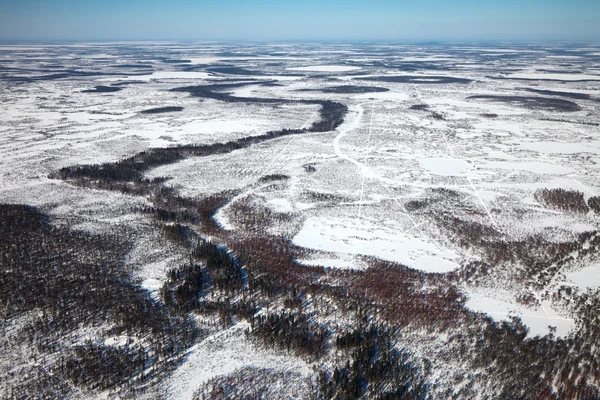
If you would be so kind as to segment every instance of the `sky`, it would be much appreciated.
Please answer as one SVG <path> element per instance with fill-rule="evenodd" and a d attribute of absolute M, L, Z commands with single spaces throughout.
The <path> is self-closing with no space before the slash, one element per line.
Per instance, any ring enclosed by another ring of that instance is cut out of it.
<path fill-rule="evenodd" d="M 600 41 L 600 0 L 369 0 L 223 0 L 219 1 L 187 0 L 159 1 L 155 0 L 0 0 L 0 41 L 172 40 L 345 41 L 378 40 L 419 41 Z"/>

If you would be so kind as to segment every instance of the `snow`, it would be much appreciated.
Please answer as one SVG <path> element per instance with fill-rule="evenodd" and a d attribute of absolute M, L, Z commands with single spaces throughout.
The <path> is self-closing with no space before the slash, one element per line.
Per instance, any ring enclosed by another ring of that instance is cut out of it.
<path fill-rule="evenodd" d="M 482 289 L 466 288 L 468 299 L 466 303 L 466 307 L 474 311 L 488 314 L 494 321 L 508 321 L 511 316 L 520 317 L 523 322 L 529 329 L 528 337 L 543 336 L 551 332 L 549 326 L 556 327 L 556 336 L 561 337 L 568 336 L 575 325 L 573 319 L 563 317 L 556 312 L 548 301 L 541 301 L 540 306 L 534 308 L 525 306 L 516 302 L 510 293 L 501 289 Z"/>
<path fill-rule="evenodd" d="M 271 199 L 266 202 L 266 205 L 274 211 L 276 212 L 283 213 L 287 213 L 294 212 L 294 207 L 291 202 L 287 199 L 283 198 L 279 198 L 277 199 Z"/>
<path fill-rule="evenodd" d="M 351 256 L 341 255 L 337 257 L 316 257 L 308 259 L 301 259 L 295 260 L 300 264 L 308 266 L 320 266 L 339 269 L 353 268 L 357 268 L 357 263 L 353 260 Z"/>
<path fill-rule="evenodd" d="M 191 61 L 191 64 L 213 64 L 218 62 L 222 60 L 222 58 L 218 57 L 192 57 L 188 58 L 185 58 Z"/>
<path fill-rule="evenodd" d="M 286 68 L 287 70 L 296 71 L 319 72 L 345 72 L 358 70 L 362 68 L 354 66 L 332 65 L 312 65 L 314 66 L 294 67 L 290 67 Z"/>
<path fill-rule="evenodd" d="M 489 161 L 485 161 L 477 166 L 481 168 L 497 169 L 518 170 L 527 171 L 539 174 L 548 175 L 566 175 L 575 172 L 571 167 L 565 167 L 553 164 L 540 162 L 509 162 Z"/>
<path fill-rule="evenodd" d="M 597 102 L 584 101 L 585 112 L 565 114 L 539 113 L 467 97 L 474 94 L 521 93 L 525 87 L 598 95 L 598 84 L 575 82 L 583 76 L 598 80 L 586 58 L 568 60 L 583 74 L 541 73 L 536 68 L 557 68 L 562 60 L 549 57 L 542 63 L 528 55 L 520 61 L 525 70 L 509 75 L 541 79 L 560 77 L 560 82 L 514 82 L 485 79 L 496 67 L 500 72 L 506 61 L 497 59 L 492 65 L 472 62 L 468 71 L 433 71 L 430 75 L 461 75 L 476 81 L 470 85 L 400 85 L 376 81 L 370 84 L 389 87 L 389 92 L 356 94 L 332 93 L 331 98 L 347 105 L 350 111 L 336 132 L 315 133 L 277 139 L 226 154 L 188 159 L 148 171 L 147 177 L 168 177 L 168 183 L 182 196 L 198 198 L 225 190 L 238 190 L 279 213 L 289 213 L 280 230 L 296 244 L 308 249 L 298 261 L 304 265 L 361 269 L 369 266 L 363 255 L 396 262 L 428 272 L 446 272 L 477 258 L 436 231 L 434 217 L 442 212 L 488 223 L 481 203 L 487 206 L 502 231 L 520 239 L 538 234 L 547 239 L 572 240 L 574 234 L 599 228 L 596 214 L 576 215 L 541 208 L 533 199 L 533 192 L 541 187 L 586 190 L 586 196 L 600 194 L 600 142 L 597 137 Z M 130 210 L 146 205 L 146 200 L 107 191 L 85 189 L 46 178 L 59 167 L 119 160 L 154 146 L 224 142 L 279 129 L 307 126 L 318 116 L 318 105 L 279 105 L 224 103 L 167 91 L 177 85 L 172 79 L 209 79 L 210 73 L 162 71 L 140 77 L 123 70 L 123 78 L 111 77 L 108 81 L 146 81 L 145 85 L 129 85 L 107 97 L 79 93 L 99 81 L 83 77 L 23 85 L 0 85 L 5 93 L 0 128 L 0 200 L 40 206 L 56 217 L 76 221 L 75 229 L 102 233 L 114 228 L 115 223 L 141 229 L 151 221 Z M 235 94 L 304 99 L 325 99 L 319 92 L 295 92 L 300 88 L 321 88 L 324 81 L 303 76 L 277 75 L 282 70 L 329 73 L 337 80 L 348 82 L 356 75 L 342 74 L 359 68 L 343 65 L 347 54 L 364 54 L 359 51 L 327 52 L 290 48 L 290 57 L 221 57 L 223 46 L 170 47 L 173 56 L 201 64 L 236 61 L 234 65 L 261 72 L 264 63 L 279 59 L 281 65 L 265 67 L 266 74 L 252 78 L 280 80 L 280 87 L 245 86 Z M 246 341 L 243 323 L 198 343 L 169 378 L 165 391 L 172 397 L 188 398 L 208 378 L 229 374 L 247 366 L 300 371 L 308 377 L 313 371 L 294 357 L 267 352 Z M 467 288 L 468 306 L 500 320 L 519 315 L 534 335 L 549 333 L 548 325 L 556 326 L 561 337 L 569 334 L 574 322 L 546 301 L 539 308 L 525 307 L 515 302 L 515 294 L 492 288 Z M 163 246 L 164 239 L 156 238 L 136 245 L 125 261 L 134 271 L 134 280 L 156 297 L 168 270 L 187 262 L 186 257 Z M 594 290 L 600 287 L 600 265 L 574 261 L 573 270 L 565 275 L 564 283 Z M 439 61 L 445 58 L 420 49 L 408 53 L 391 45 L 391 56 L 379 51 L 376 59 L 390 65 L 399 61 Z M 431 197 L 434 188 L 448 188 L 461 193 L 459 206 L 440 196 L 423 211 L 405 212 L 406 201 Z M 8 51 L 34 50 L 24 46 L 0 46 L 2 61 L 16 67 L 44 65 L 33 58 Z M 68 66 L 85 68 L 91 63 L 86 55 L 77 56 L 77 44 L 67 53 L 57 47 L 55 61 L 69 57 Z M 473 57 L 452 54 L 447 60 L 474 61 L 483 52 L 497 55 L 533 51 L 512 49 L 474 49 Z M 183 105 L 181 113 L 140 115 L 139 111 L 164 105 Z M 259 177 L 273 173 L 287 174 L 291 179 L 262 187 Z M 229 231 L 240 229 L 222 208 L 214 219 Z M 429 110 L 441 113 L 445 120 L 433 120 L 428 112 L 408 110 L 410 104 L 429 104 Z M 402 72 L 363 68 L 367 77 Z M 566 119 L 562 122 L 539 120 L 539 115 Z M 482 112 L 499 114 L 497 119 L 482 117 Z M 154 65 L 174 70 L 183 66 L 166 66 L 154 61 Z M 123 344 L 123 338 L 111 338 L 110 344 Z M 462 179 L 472 173 L 473 185 Z M 438 360 L 443 370 L 453 368 Z M 321 199 L 310 194 L 326 194 Z"/>
<path fill-rule="evenodd" d="M 457 58 L 447 56 L 437 55 L 433 55 L 431 56 L 422 56 L 402 57 L 401 56 L 400 61 L 405 62 L 425 62 L 450 61 L 455 61 L 456 59 Z"/>
<path fill-rule="evenodd" d="M 225 213 L 225 208 L 223 207 L 219 209 L 219 210 L 213 217 L 213 219 L 218 225 L 221 229 L 228 231 L 233 231 L 235 228 Z"/>
<path fill-rule="evenodd" d="M 141 284 L 142 287 L 154 293 L 159 291 L 163 285 L 163 283 L 161 280 L 150 278 L 144 280 Z"/>
<path fill-rule="evenodd" d="M 183 71 L 157 71 L 152 74 L 146 75 L 131 75 L 124 77 L 120 77 L 102 78 L 97 80 L 103 82 L 124 81 L 149 81 L 154 80 L 177 79 L 205 79 L 211 76 L 210 74 L 205 72 Z"/>
<path fill-rule="evenodd" d="M 422 159 L 418 160 L 421 167 L 427 170 L 436 175 L 447 176 L 457 176 L 471 169 L 471 165 L 467 162 L 463 160 L 459 159 L 447 158 L 430 158 L 426 159 Z"/>
<path fill-rule="evenodd" d="M 293 239 L 294 244 L 311 249 L 345 254 L 373 256 L 386 260 L 400 263 L 410 267 L 428 272 L 448 272 L 458 268 L 457 260 L 458 256 L 451 250 L 442 248 L 430 241 L 413 236 L 394 229 L 380 226 L 366 220 L 326 217 L 309 217 L 304 223 L 302 228 Z"/>
<path fill-rule="evenodd" d="M 600 154 L 600 142 L 595 141 L 591 142 L 582 143 L 548 142 L 532 142 L 520 143 L 518 147 L 528 150 L 549 154 L 567 154 L 590 153 Z"/>
<path fill-rule="evenodd" d="M 384 92 L 364 93 L 354 96 L 351 98 L 360 100 L 363 99 L 383 100 L 400 101 L 404 101 L 410 98 L 408 94 L 389 91 L 390 92 Z"/>
<path fill-rule="evenodd" d="M 289 355 L 281 355 L 272 350 L 259 348 L 247 339 L 244 332 L 251 326 L 246 322 L 241 322 L 225 330 L 215 333 L 189 349 L 189 353 L 185 360 L 166 380 L 164 384 L 165 397 L 174 400 L 190 400 L 197 389 L 212 378 L 229 375 L 242 368 L 247 367 L 273 369 L 279 372 L 292 371 L 307 377 L 312 376 L 312 369 L 303 361 Z"/>
<path fill-rule="evenodd" d="M 583 290 L 590 288 L 595 289 L 600 287 L 600 264 L 593 264 L 584 267 L 583 269 L 566 274 L 566 278 L 567 282 L 574 284 Z"/>

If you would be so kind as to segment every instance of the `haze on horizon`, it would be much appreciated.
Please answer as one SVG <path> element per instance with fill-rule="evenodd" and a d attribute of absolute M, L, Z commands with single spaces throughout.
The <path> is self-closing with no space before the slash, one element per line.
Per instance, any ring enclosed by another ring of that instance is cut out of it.
<path fill-rule="evenodd" d="M 267 40 L 271 41 L 316 40 L 425 40 L 448 41 L 596 41 L 600 40 L 600 3 L 596 0 L 531 0 L 526 3 L 516 0 L 485 2 L 470 0 L 445 1 L 441 0 L 412 1 L 372 0 L 328 0 L 324 1 L 310 0 L 292 3 L 273 0 L 255 0 L 203 1 L 181 0 L 164 1 L 154 0 L 85 0 L 28 0 L 12 1 L 0 0 L 0 41 L 167 40 Z"/>

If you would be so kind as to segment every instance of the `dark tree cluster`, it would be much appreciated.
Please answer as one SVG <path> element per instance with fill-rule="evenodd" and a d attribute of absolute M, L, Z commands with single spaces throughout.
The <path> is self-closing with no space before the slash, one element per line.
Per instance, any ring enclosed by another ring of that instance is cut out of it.
<path fill-rule="evenodd" d="M 303 89 L 297 90 L 303 92 L 309 92 L 316 91 L 324 93 L 333 93 L 348 94 L 373 93 L 386 92 L 390 90 L 388 88 L 371 86 L 342 85 L 344 86 L 332 86 L 319 89 Z"/>
<path fill-rule="evenodd" d="M 149 109 L 144 110 L 139 113 L 144 114 L 156 114 L 165 113 L 176 112 L 180 112 L 184 110 L 184 107 L 178 106 L 167 106 L 165 107 L 161 107 Z"/>
<path fill-rule="evenodd" d="M 494 102 L 506 103 L 518 107 L 536 110 L 567 112 L 573 112 L 580 111 L 581 107 L 577 104 L 569 100 L 559 99 L 548 97 L 522 96 L 494 95 L 475 95 L 467 97 L 470 99 L 477 99 L 488 100 Z"/>
<path fill-rule="evenodd" d="M 574 99 L 581 100 L 588 100 L 592 98 L 589 94 L 572 92 L 568 92 L 549 90 L 545 90 L 530 88 L 525 88 L 524 90 L 535 93 L 545 95 L 556 96 Z"/>
<path fill-rule="evenodd" d="M 288 175 L 282 174 L 269 174 L 271 175 L 266 175 L 261 177 L 258 181 L 261 183 L 265 183 L 275 181 L 288 180 L 290 177 Z"/>
<path fill-rule="evenodd" d="M 460 245 L 464 247 L 468 247 L 479 244 L 487 240 L 497 240 L 502 238 L 502 234 L 492 227 L 476 221 L 468 221 L 455 216 L 451 213 L 446 212 L 435 216 L 436 221 L 439 226 L 453 233 L 453 234 Z"/>
<path fill-rule="evenodd" d="M 595 213 L 600 214 L 600 197 L 598 196 L 593 196 L 588 199 L 588 205 Z"/>
<path fill-rule="evenodd" d="M 236 259 L 226 248 L 216 246 L 208 242 L 200 242 L 197 246 L 193 253 L 196 259 L 200 259 L 205 261 L 207 270 L 211 280 L 213 288 L 228 294 L 234 295 L 243 291 L 244 287 L 244 274 L 241 261 Z"/>
<path fill-rule="evenodd" d="M 342 333 L 336 339 L 336 347 L 350 352 L 350 358 L 345 365 L 335 367 L 331 375 L 324 371 L 320 372 L 318 399 L 357 399 L 361 398 L 382 399 L 423 399 L 427 398 L 428 388 L 424 383 L 421 370 L 414 365 L 409 354 L 395 347 L 392 340 L 393 334 L 386 326 L 360 324 L 355 330 Z"/>
<path fill-rule="evenodd" d="M 195 327 L 184 318 L 171 314 L 164 306 L 152 299 L 148 293 L 133 283 L 123 264 L 128 247 L 124 239 L 107 236 L 102 237 L 71 231 L 67 228 L 53 226 L 49 218 L 32 207 L 13 205 L 0 205 L 0 280 L 3 288 L 0 292 L 0 315 L 5 321 L 36 310 L 33 319 L 22 328 L 24 336 L 19 339 L 29 344 L 39 358 L 43 369 L 76 385 L 82 384 L 86 387 L 106 387 L 127 382 L 135 371 L 140 372 L 146 363 L 157 363 L 157 371 L 166 367 L 168 362 L 178 355 L 193 341 L 196 334 Z M 67 354 L 69 345 L 62 342 L 62 337 L 84 326 L 100 326 L 105 324 L 113 325 L 109 334 L 145 338 L 144 363 L 130 361 L 140 356 L 140 349 L 126 348 L 113 352 L 112 348 L 100 346 L 93 351 L 81 353 L 75 348 L 69 364 L 56 363 L 55 354 Z M 37 388 L 35 378 L 24 387 L 18 386 L 19 395 L 34 395 Z M 119 359 L 124 369 L 120 370 L 114 357 Z M 81 376 L 74 368 L 81 365 Z"/>
<path fill-rule="evenodd" d="M 517 317 L 510 322 L 505 321 L 495 324 L 487 324 L 480 332 L 470 332 L 476 339 L 474 346 L 465 347 L 465 352 L 471 351 L 473 355 L 473 367 L 490 369 L 492 364 L 497 381 L 503 383 L 499 398 L 544 399 L 575 399 L 588 400 L 597 399 L 600 393 L 597 387 L 598 375 L 591 372 L 592 365 L 598 365 L 597 356 L 593 358 L 593 364 L 589 364 L 590 357 L 581 356 L 587 352 L 580 352 L 576 355 L 568 349 L 581 348 L 582 339 L 575 339 L 579 344 L 574 343 L 572 338 L 566 340 L 547 337 L 526 339 L 527 329 Z M 587 371 L 579 367 L 587 364 Z"/>
<path fill-rule="evenodd" d="M 258 338 L 271 347 L 278 347 L 290 351 L 294 350 L 298 355 L 307 356 L 313 359 L 317 359 L 325 354 L 328 333 L 327 329 L 315 322 L 311 322 L 306 314 L 300 313 L 290 313 L 284 312 L 279 314 L 260 315 L 254 318 L 251 331 L 247 332 L 256 338 Z"/>
<path fill-rule="evenodd" d="M 82 93 L 108 93 L 117 92 L 123 89 L 121 87 L 109 86 L 104 86 L 100 85 L 95 87 L 95 89 L 93 89 L 83 90 Z"/>
<path fill-rule="evenodd" d="M 149 358 L 143 346 L 132 346 L 114 347 L 101 344 L 87 343 L 87 344 L 75 346 L 62 354 L 54 370 L 60 373 L 76 387 L 84 387 L 89 390 L 104 390 L 112 388 L 122 382 L 132 380 L 141 375 Z"/>
<path fill-rule="evenodd" d="M 547 207 L 570 212 L 582 213 L 585 214 L 589 212 L 589 208 L 585 201 L 583 192 L 558 188 L 552 189 L 538 189 L 534 194 L 535 200 Z"/>
<path fill-rule="evenodd" d="M 217 315 L 223 327 L 231 326 L 235 317 L 251 321 L 257 309 L 256 301 L 246 300 L 244 296 L 245 290 L 246 273 L 240 260 L 236 258 L 226 248 L 216 245 L 201 238 L 192 232 L 190 228 L 179 224 L 173 225 L 165 225 L 161 228 L 166 232 L 168 239 L 182 248 L 188 248 L 191 263 L 182 267 L 171 269 L 167 274 L 167 279 L 161 289 L 161 296 L 167 305 L 183 312 L 191 312 L 207 315 Z M 213 293 L 212 300 L 206 300 L 209 293 Z"/>
<path fill-rule="evenodd" d="M 205 383 L 194 395 L 193 400 L 225 400 L 238 399 L 249 400 L 272 399 L 296 399 L 307 398 L 307 391 L 310 395 L 312 383 L 298 374 L 291 371 L 282 372 L 276 369 L 259 369 L 255 367 L 246 367 L 231 374 L 214 378 Z"/>
<path fill-rule="evenodd" d="M 166 280 L 161 290 L 161 295 L 166 305 L 184 311 L 190 311 L 196 308 L 199 303 L 199 299 L 202 295 L 202 291 L 205 284 L 201 265 L 194 263 L 182 267 L 169 270 Z"/>

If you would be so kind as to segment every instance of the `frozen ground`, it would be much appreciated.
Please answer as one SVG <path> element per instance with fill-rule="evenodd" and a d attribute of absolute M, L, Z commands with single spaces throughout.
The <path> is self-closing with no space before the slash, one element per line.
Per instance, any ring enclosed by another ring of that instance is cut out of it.
<path fill-rule="evenodd" d="M 566 211 L 541 205 L 535 196 L 536 189 L 557 188 L 582 192 L 585 201 L 600 194 L 600 76 L 597 71 L 599 47 L 580 48 L 577 56 L 565 58 L 562 47 L 394 46 L 327 46 L 315 49 L 314 45 L 231 47 L 215 44 L 131 43 L 126 46 L 106 44 L 78 46 L 0 46 L 0 202 L 37 205 L 60 219 L 75 221 L 78 230 L 105 231 L 115 222 L 132 225 L 149 223 L 130 210 L 149 204 L 146 200 L 113 192 L 77 187 L 47 177 L 61 167 L 117 161 L 151 148 L 181 145 L 222 143 L 275 130 L 305 128 L 319 119 L 319 105 L 306 103 L 226 102 L 170 91 L 175 87 L 221 83 L 247 83 L 229 90 L 233 95 L 247 98 L 332 100 L 349 106 L 344 123 L 335 131 L 286 136 L 224 154 L 193 157 L 147 171 L 146 178 L 164 178 L 180 195 L 196 199 L 230 190 L 237 196 L 217 213 L 218 221 L 230 231 L 246 235 L 244 223 L 233 212 L 248 203 L 271 215 L 262 222 L 269 233 L 280 235 L 309 252 L 297 262 L 331 268 L 365 270 L 364 255 L 394 262 L 425 273 L 460 273 L 469 264 L 485 258 L 475 239 L 456 238 L 468 229 L 444 226 L 452 217 L 470 223 L 500 241 L 516 241 L 534 237 L 556 243 L 571 241 L 579 234 L 598 230 L 598 214 Z M 534 289 L 518 280 L 516 272 L 528 267 L 519 261 L 500 264 L 508 273 L 494 275 L 495 282 L 458 281 L 468 308 L 501 322 L 517 315 L 529 329 L 529 337 L 554 333 L 562 338 L 577 335 L 579 316 L 554 294 L 565 284 L 580 292 L 595 293 L 599 286 L 600 260 L 591 255 L 561 266 L 554 279 Z M 309 363 L 258 348 L 243 337 L 243 323 L 213 335 L 191 348 L 189 356 L 163 386 L 168 398 L 189 398 L 206 380 L 234 373 L 248 366 L 296 373 L 308 377 L 313 373 Z M 161 252 L 145 254 L 143 242 L 130 253 L 136 279 L 157 297 L 166 270 L 182 261 Z M 342 87 L 385 87 L 388 92 L 347 92 Z M 145 110 L 172 106 L 184 108 L 181 112 L 142 114 Z M 576 102 L 577 111 L 557 111 L 556 100 Z M 537 104 L 514 102 L 513 96 L 551 99 Z M 120 91 L 86 93 L 96 86 L 109 86 Z M 515 300 L 527 293 L 538 300 L 527 305 Z M 143 239 L 151 244 L 162 240 L 149 234 Z M 331 93 L 320 93 L 326 87 L 342 88 Z M 277 173 L 277 182 L 260 179 Z M 478 96 L 505 96 L 493 101 Z M 377 77 L 398 77 L 397 82 Z"/>

